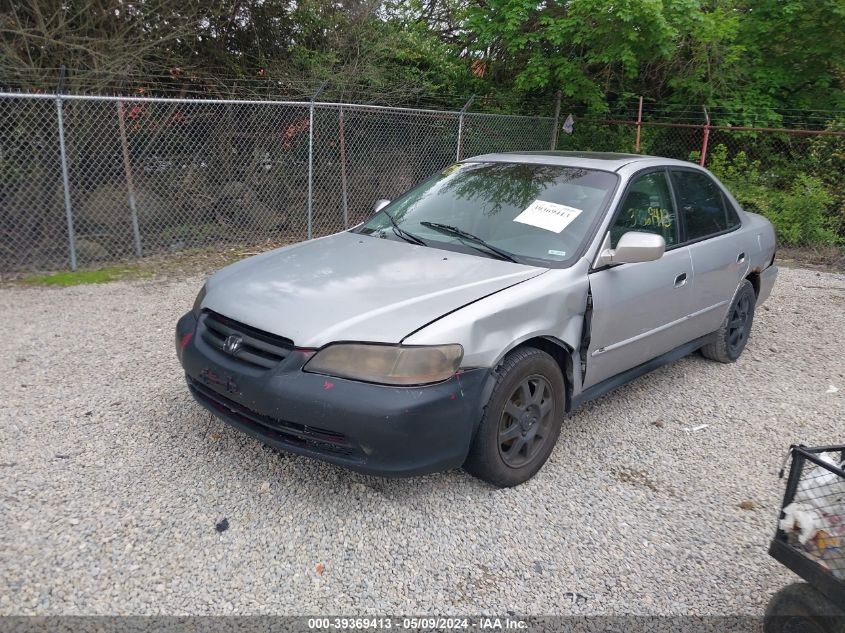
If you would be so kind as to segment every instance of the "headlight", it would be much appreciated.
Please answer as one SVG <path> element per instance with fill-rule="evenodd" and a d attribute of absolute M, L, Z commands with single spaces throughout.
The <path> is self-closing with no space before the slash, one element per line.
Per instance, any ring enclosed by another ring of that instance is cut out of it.
<path fill-rule="evenodd" d="M 201 309 L 201 305 L 206 295 L 206 285 L 204 284 L 197 296 L 194 302 L 192 310 L 193 314 L 198 317 Z"/>
<path fill-rule="evenodd" d="M 437 346 L 399 346 L 395 345 L 343 343 L 330 345 L 317 353 L 305 366 L 305 371 L 374 383 L 394 385 L 419 385 L 443 381 L 454 375 L 460 365 L 463 355 L 463 347 L 457 344 Z"/>

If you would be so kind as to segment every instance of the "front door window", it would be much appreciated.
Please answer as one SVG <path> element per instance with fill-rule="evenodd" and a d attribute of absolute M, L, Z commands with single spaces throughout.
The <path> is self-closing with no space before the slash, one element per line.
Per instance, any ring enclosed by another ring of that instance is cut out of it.
<path fill-rule="evenodd" d="M 624 233 L 631 231 L 655 233 L 663 236 L 668 249 L 678 242 L 678 227 L 677 218 L 665 172 L 661 170 L 641 175 L 634 180 L 620 206 L 613 225 L 610 230 L 611 238 L 611 248 L 615 248 L 619 240 Z"/>

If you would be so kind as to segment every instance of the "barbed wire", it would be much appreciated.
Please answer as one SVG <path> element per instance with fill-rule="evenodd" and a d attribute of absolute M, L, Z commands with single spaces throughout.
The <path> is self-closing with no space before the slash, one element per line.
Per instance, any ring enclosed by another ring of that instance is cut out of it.
<path fill-rule="evenodd" d="M 93 71 L 67 71 L 65 86 L 76 94 L 113 95 L 127 96 L 131 95 L 193 97 L 255 98 L 309 100 L 325 82 L 320 98 L 325 101 L 367 101 L 376 105 L 385 105 L 461 109 L 473 96 L 472 92 L 455 90 L 418 81 L 385 82 L 376 80 L 366 81 L 335 77 L 326 82 L 318 78 L 211 76 L 174 68 L 172 72 L 126 72 L 117 77 L 110 75 L 104 77 Z M 54 92 L 60 82 L 61 68 L 39 68 L 7 73 L 1 88 L 23 92 Z M 475 104 L 486 109 L 535 114 L 551 112 L 553 105 L 543 98 L 491 93 L 476 96 Z"/>
<path fill-rule="evenodd" d="M 211 75 L 201 69 L 186 68 L 158 69 L 148 72 L 129 70 L 119 75 L 90 70 L 51 68 L 30 68 L 26 69 L 3 69 L 4 76 L 0 89 L 17 92 L 54 93 L 58 88 L 64 72 L 65 93 L 90 95 L 176 97 L 187 98 L 270 99 L 274 100 L 309 101 L 323 85 L 319 99 L 323 102 L 351 102 L 386 106 L 460 110 L 471 100 L 474 111 L 549 116 L 554 110 L 554 97 L 546 92 L 527 94 L 496 91 L 488 87 L 485 93 L 474 95 L 469 92 L 419 81 L 364 81 L 353 78 L 333 77 L 327 81 L 317 77 L 302 77 L 267 75 L 262 77 Z M 845 122 L 845 109 L 803 109 L 773 106 L 731 107 L 717 104 L 708 108 L 711 124 L 771 126 L 790 128 L 825 129 L 837 122 Z M 706 124 L 704 106 L 659 104 L 649 100 L 643 103 L 642 120 L 660 123 Z M 577 118 L 600 118 L 636 121 L 640 112 L 636 98 L 614 104 L 605 114 L 592 111 L 583 104 L 564 98 L 561 110 L 563 117 L 571 113 Z"/>

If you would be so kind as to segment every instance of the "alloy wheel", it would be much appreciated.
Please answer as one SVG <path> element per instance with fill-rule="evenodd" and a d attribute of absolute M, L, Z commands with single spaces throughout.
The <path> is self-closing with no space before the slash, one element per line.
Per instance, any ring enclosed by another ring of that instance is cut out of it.
<path fill-rule="evenodd" d="M 736 351 L 742 348 L 748 337 L 749 324 L 751 308 L 751 302 L 749 296 L 745 295 L 740 297 L 735 306 L 730 319 L 728 330 L 728 345 L 732 351 Z"/>
<path fill-rule="evenodd" d="M 504 463 L 513 468 L 519 468 L 531 462 L 542 449 L 551 434 L 555 405 L 553 391 L 548 379 L 538 374 L 525 377 L 513 390 L 507 401 L 499 423 L 498 436 L 499 453 Z"/>

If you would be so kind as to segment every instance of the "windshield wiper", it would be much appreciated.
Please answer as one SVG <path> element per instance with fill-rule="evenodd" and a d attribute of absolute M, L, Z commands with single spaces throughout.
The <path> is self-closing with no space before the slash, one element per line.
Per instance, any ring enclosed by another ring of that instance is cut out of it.
<path fill-rule="evenodd" d="M 433 222 L 425 221 L 421 221 L 420 224 L 446 234 L 452 235 L 480 245 L 500 258 L 515 263 L 519 263 L 517 259 L 511 254 L 490 244 L 481 238 L 454 226 Z"/>
<path fill-rule="evenodd" d="M 422 246 L 428 246 L 422 239 L 411 233 L 401 228 L 392 215 L 383 209 L 380 211 L 387 216 L 392 224 L 393 232 L 399 237 L 410 243 L 413 243 Z"/>

